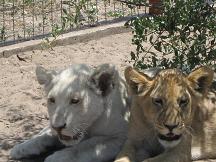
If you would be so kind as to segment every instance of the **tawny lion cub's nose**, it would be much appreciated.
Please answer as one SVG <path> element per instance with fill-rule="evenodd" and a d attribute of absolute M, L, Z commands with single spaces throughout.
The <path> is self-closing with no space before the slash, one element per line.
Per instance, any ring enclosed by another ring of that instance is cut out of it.
<path fill-rule="evenodd" d="M 66 127 L 66 122 L 65 124 L 60 126 L 56 127 L 52 125 L 52 128 L 58 132 L 59 132 L 64 128 Z"/>
<path fill-rule="evenodd" d="M 179 124 L 174 125 L 170 125 L 164 124 L 165 127 L 169 129 L 170 132 L 172 132 L 172 130 L 176 128 L 178 125 Z"/>

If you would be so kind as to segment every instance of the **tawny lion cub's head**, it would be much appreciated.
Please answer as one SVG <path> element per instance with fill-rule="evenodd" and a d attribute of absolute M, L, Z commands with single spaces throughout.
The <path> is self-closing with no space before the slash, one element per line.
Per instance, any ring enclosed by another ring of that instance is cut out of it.
<path fill-rule="evenodd" d="M 182 139 L 184 134 L 187 133 L 192 121 L 193 115 L 196 110 L 197 105 L 202 99 L 208 91 L 208 87 L 211 85 L 213 78 L 214 71 L 207 67 L 201 67 L 195 70 L 188 75 L 183 74 L 182 72 L 176 69 L 169 69 L 161 71 L 152 78 L 130 67 L 125 70 L 125 77 L 133 95 L 135 95 L 135 101 L 139 108 L 141 108 L 143 113 L 143 124 L 150 124 L 154 129 L 154 133 L 156 134 L 159 141 L 164 147 L 173 147 L 177 145 Z"/>

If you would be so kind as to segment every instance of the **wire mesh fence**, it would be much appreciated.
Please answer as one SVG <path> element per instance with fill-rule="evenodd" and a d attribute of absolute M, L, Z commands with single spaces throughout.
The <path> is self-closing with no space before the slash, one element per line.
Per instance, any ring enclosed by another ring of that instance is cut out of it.
<path fill-rule="evenodd" d="M 148 8 L 145 6 L 129 6 L 122 2 L 115 0 L 0 0 L 0 46 L 3 46 L 27 40 L 34 39 L 42 38 L 59 31 L 64 32 L 70 31 L 75 29 L 79 29 L 85 27 L 89 27 L 119 19 L 130 17 L 136 15 L 143 14 L 147 13 Z"/>

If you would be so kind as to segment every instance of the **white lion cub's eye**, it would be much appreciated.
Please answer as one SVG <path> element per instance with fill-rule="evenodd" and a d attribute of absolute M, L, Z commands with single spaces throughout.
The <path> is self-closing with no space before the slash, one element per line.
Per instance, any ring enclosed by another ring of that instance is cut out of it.
<path fill-rule="evenodd" d="M 152 100 L 153 104 L 159 107 L 162 107 L 163 105 L 163 100 L 160 98 L 152 98 Z"/>
<path fill-rule="evenodd" d="M 77 98 L 73 98 L 70 100 L 70 104 L 76 104 L 80 102 L 81 101 Z"/>
<path fill-rule="evenodd" d="M 55 98 L 54 97 L 50 97 L 49 99 L 48 97 L 48 102 L 54 104 L 55 102 Z"/>

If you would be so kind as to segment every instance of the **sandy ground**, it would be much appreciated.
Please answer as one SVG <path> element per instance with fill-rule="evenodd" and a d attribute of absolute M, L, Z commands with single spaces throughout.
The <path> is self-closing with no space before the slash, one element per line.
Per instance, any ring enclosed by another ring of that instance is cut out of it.
<path fill-rule="evenodd" d="M 46 110 L 46 103 L 42 87 L 37 83 L 35 75 L 35 68 L 37 64 L 52 69 L 61 69 L 72 64 L 81 63 L 90 64 L 88 65 L 95 66 L 104 63 L 113 63 L 122 71 L 129 63 L 125 61 L 130 59 L 130 51 L 135 48 L 131 44 L 132 35 L 128 32 L 123 34 L 119 34 L 83 43 L 58 47 L 54 48 L 54 51 L 31 51 L 19 54 L 19 57 L 24 58 L 26 61 L 20 61 L 16 55 L 6 58 L 0 58 L 0 125 L 0 162 L 12 162 L 8 155 L 10 150 L 15 144 L 19 143 L 40 131 L 48 122 L 48 118 Z M 34 162 L 39 162 L 39 159 Z"/>

